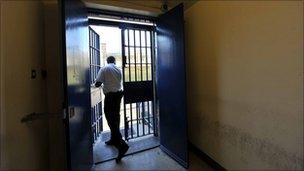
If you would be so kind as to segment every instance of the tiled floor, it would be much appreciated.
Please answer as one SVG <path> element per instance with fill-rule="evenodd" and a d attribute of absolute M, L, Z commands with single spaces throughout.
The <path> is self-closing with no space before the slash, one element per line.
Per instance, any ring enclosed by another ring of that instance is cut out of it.
<path fill-rule="evenodd" d="M 103 170 L 186 170 L 175 161 L 168 156 L 158 148 L 154 148 L 154 149 L 149 150 L 139 153 L 133 155 L 127 156 L 123 158 L 121 163 L 116 165 L 115 160 L 113 160 L 96 165 L 95 168 L 96 171 Z M 215 171 L 203 161 L 190 151 L 189 155 L 190 159 L 190 167 L 187 169 L 195 171 L 197 170 L 210 171 Z"/>

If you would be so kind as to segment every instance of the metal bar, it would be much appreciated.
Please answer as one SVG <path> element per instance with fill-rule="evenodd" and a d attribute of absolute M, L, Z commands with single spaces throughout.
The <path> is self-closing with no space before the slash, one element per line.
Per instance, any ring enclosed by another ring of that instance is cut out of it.
<path fill-rule="evenodd" d="M 145 31 L 145 42 L 146 46 L 145 50 L 146 54 L 146 80 L 148 80 L 148 61 L 147 50 L 148 52 L 147 43 L 147 31 Z"/>
<path fill-rule="evenodd" d="M 139 41 L 140 45 L 140 63 L 141 71 L 140 69 L 141 77 L 141 82 L 143 80 L 143 76 L 142 69 L 143 71 L 142 66 L 142 54 L 141 41 L 141 30 L 139 30 L 139 39 L 140 43 Z"/>
<path fill-rule="evenodd" d="M 91 45 L 89 47 L 99 52 L 100 50 L 97 48 Z"/>
<path fill-rule="evenodd" d="M 103 121 L 102 123 L 103 119 L 103 115 L 102 104 L 102 99 L 100 102 L 101 116 L 100 115 L 101 119 L 100 117 L 101 123 L 101 133 L 103 130 Z"/>
<path fill-rule="evenodd" d="M 145 48 L 150 48 L 150 46 L 131 46 L 129 47 L 138 48 L 140 47 Z M 127 46 L 129 45 L 124 45 Z"/>
<path fill-rule="evenodd" d="M 148 119 L 148 117 L 145 117 L 144 118 L 144 119 Z M 132 121 L 135 121 L 137 120 L 135 119 L 132 120 Z M 151 118 L 153 117 L 149 117 L 150 118 Z M 130 121 L 131 120 L 127 120 Z"/>
<path fill-rule="evenodd" d="M 90 64 L 90 66 L 99 67 L 101 67 L 101 65 L 95 64 Z"/>
<path fill-rule="evenodd" d="M 149 124 L 147 118 L 145 118 L 147 123 L 148 123 L 148 128 L 153 126 L 150 122 Z M 151 134 L 153 133 L 149 133 L 147 134 Z"/>
<path fill-rule="evenodd" d="M 134 104 L 130 103 L 131 108 L 130 111 L 131 125 L 131 138 L 133 138 L 133 124 L 132 121 L 133 123 L 132 119 L 133 121 L 132 114 L 133 105 Z"/>
<path fill-rule="evenodd" d="M 127 131 L 128 125 L 127 127 L 128 122 L 127 124 L 126 109 L 126 105 L 124 101 L 123 105 L 124 107 L 123 111 L 124 110 L 124 134 L 125 140 L 127 140 L 128 134 L 128 129 Z M 125 54 L 125 48 L 124 50 L 125 38 L 124 29 L 122 29 L 121 32 L 122 48 L 122 55 L 124 58 Z M 124 65 L 122 65 L 123 67 L 123 77 L 125 83 L 125 69 Z M 124 59 L 122 62 L 124 63 Z"/>
<path fill-rule="evenodd" d="M 142 106 L 142 110 L 141 114 L 142 118 L 142 123 L 143 135 L 145 135 L 144 121 L 144 102 L 141 102 Z"/>
<path fill-rule="evenodd" d="M 154 35 L 155 36 L 154 32 L 150 32 L 152 33 L 151 36 L 151 48 L 152 46 L 151 51 L 151 68 L 152 72 L 151 76 L 153 83 L 154 88 L 153 91 L 156 92 L 155 89 L 154 69 L 155 65 L 155 39 Z M 157 124 L 156 122 L 157 120 L 155 113 L 156 112 L 155 107 L 155 97 L 152 101 L 152 114 L 154 119 L 153 120 L 153 131 L 155 136 L 157 136 L 158 135 Z"/>
<path fill-rule="evenodd" d="M 95 32 L 96 35 L 98 33 L 93 29 L 90 27 L 89 26 L 91 33 L 92 31 L 92 36 Z"/>
<path fill-rule="evenodd" d="M 148 116 L 149 123 L 150 125 L 150 101 L 147 101 L 148 114 L 149 118 Z M 153 115 L 152 117 L 152 121 L 154 119 Z M 150 134 L 150 130 L 149 128 L 149 132 Z"/>
<path fill-rule="evenodd" d="M 134 65 L 136 64 L 134 63 L 129 63 Z M 143 62 L 143 64 L 144 64 L 144 63 Z"/>
<path fill-rule="evenodd" d="M 136 48 L 134 48 L 134 55 L 135 69 L 135 81 L 137 81 L 137 73 L 136 64 L 137 66 L 136 61 Z M 134 44 L 135 46 L 136 44 L 135 31 L 136 30 L 133 30 Z"/>
<path fill-rule="evenodd" d="M 149 108 L 147 109 L 148 117 L 148 125 L 149 123 L 148 130 L 149 135 L 150 133 L 150 115 Z M 150 102 L 147 102 L 147 106 L 148 108 L 148 103 Z M 153 119 L 153 118 L 152 117 L 152 119 Z"/>
<path fill-rule="evenodd" d="M 94 25 L 99 26 L 97 25 L 106 26 L 112 26 L 121 28 L 136 29 L 154 30 L 155 30 L 155 26 L 147 25 L 143 25 L 128 23 L 124 23 L 112 21 L 108 21 L 95 19 L 90 19 L 88 20 L 89 24 L 90 25 Z"/>
<path fill-rule="evenodd" d="M 150 58 L 151 66 L 151 80 L 153 80 L 153 72 L 154 74 L 152 65 L 153 61 L 152 63 L 154 54 L 153 51 L 154 53 L 154 48 L 152 48 L 154 42 L 154 38 L 152 30 L 150 33 L 150 46 L 151 44 L 150 52 L 150 56 L 151 60 Z"/>
<path fill-rule="evenodd" d="M 130 46 L 128 46 L 128 52 L 129 66 L 129 81 L 131 81 L 131 65 L 130 62 L 131 64 L 130 60 L 131 56 L 130 58 Z M 127 29 L 128 33 L 128 45 L 130 45 L 130 38 L 129 33 L 130 35 L 129 30 L 130 29 Z"/>
<path fill-rule="evenodd" d="M 94 8 L 88 8 L 88 12 L 94 14 L 100 14 L 104 15 L 120 17 L 122 18 L 126 17 L 130 18 L 137 19 L 147 20 L 153 22 L 157 20 L 157 18 L 155 17 L 143 15 L 138 14 L 134 14 L 125 12 L 112 11 L 108 10 L 103 10 L 105 9 L 102 10 Z"/>
<path fill-rule="evenodd" d="M 136 103 L 136 114 L 137 120 L 136 118 L 137 124 L 137 137 L 139 137 L 139 123 L 138 110 L 138 103 Z"/>

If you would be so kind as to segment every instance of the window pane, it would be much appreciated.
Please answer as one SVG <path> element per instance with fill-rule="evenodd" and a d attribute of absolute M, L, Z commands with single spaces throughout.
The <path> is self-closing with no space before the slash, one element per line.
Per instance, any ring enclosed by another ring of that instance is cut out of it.
<path fill-rule="evenodd" d="M 133 30 L 129 30 L 129 34 L 130 44 L 132 46 L 134 46 L 134 31 Z"/>
<path fill-rule="evenodd" d="M 148 64 L 148 80 L 152 80 L 152 69 L 150 64 Z"/>
<path fill-rule="evenodd" d="M 137 64 L 136 67 L 137 77 L 137 81 L 141 81 L 141 57 L 140 48 L 136 48 L 136 60 Z"/>
<path fill-rule="evenodd" d="M 151 45 L 150 32 L 151 31 L 147 31 L 147 46 L 150 47 Z"/>
<path fill-rule="evenodd" d="M 141 48 L 142 58 L 142 63 L 146 63 L 146 56 L 147 58 L 146 53 L 146 48 Z"/>
<path fill-rule="evenodd" d="M 137 30 L 135 30 L 135 46 L 140 46 L 140 38 L 139 33 L 141 33 Z"/>
<path fill-rule="evenodd" d="M 150 63 L 151 63 L 151 48 L 147 48 L 147 62 Z"/>
<path fill-rule="evenodd" d="M 128 45 L 128 30 L 124 30 L 124 35 L 125 43 L 123 44 Z"/>
<path fill-rule="evenodd" d="M 146 46 L 146 42 L 145 39 L 146 41 L 145 36 L 145 31 L 141 31 L 141 46 Z"/>

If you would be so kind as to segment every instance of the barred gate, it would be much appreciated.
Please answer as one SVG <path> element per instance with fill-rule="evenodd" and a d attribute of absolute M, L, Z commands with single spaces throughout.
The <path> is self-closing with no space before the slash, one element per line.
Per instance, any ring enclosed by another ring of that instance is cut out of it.
<path fill-rule="evenodd" d="M 102 110 L 101 91 L 99 90 L 95 90 L 95 91 L 91 89 L 91 97 L 94 97 L 91 101 L 91 122 L 93 137 L 93 142 L 95 142 L 101 134 L 103 130 L 102 120 L 103 120 Z M 89 38 L 90 58 L 90 81 L 91 85 L 94 85 L 95 80 L 97 76 L 99 69 L 101 68 L 100 63 L 100 38 L 98 34 L 90 27 L 89 28 Z"/>
<path fill-rule="evenodd" d="M 155 51 L 154 42 L 154 31 L 152 30 L 122 28 L 122 45 L 123 67 L 123 75 L 124 97 L 124 106 L 125 138 L 127 140 L 152 134 L 157 135 L 156 122 L 154 107 L 154 79 L 153 75 L 154 70 L 153 67 Z"/>

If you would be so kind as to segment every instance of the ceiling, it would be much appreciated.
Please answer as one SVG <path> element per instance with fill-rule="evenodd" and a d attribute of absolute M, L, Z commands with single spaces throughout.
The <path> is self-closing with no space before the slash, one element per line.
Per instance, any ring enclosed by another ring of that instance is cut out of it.
<path fill-rule="evenodd" d="M 168 8 L 169 9 L 170 9 L 181 3 L 184 3 L 185 10 L 195 3 L 198 0 L 84 0 L 85 4 L 86 3 L 87 7 L 101 9 L 131 13 L 144 15 L 153 16 L 157 16 L 162 13 L 161 7 L 164 2 L 165 1 L 167 2 Z"/>

